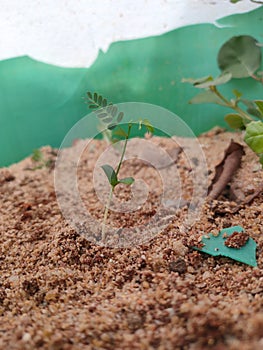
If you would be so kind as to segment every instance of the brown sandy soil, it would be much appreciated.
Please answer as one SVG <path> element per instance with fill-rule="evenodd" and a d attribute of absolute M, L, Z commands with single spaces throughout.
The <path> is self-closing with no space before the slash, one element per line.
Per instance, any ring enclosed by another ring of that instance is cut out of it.
<path fill-rule="evenodd" d="M 251 203 L 242 206 L 232 215 L 231 210 L 262 185 L 263 177 L 256 157 L 246 146 L 241 168 L 236 173 L 229 189 L 216 201 L 202 206 L 199 219 L 190 227 L 183 226 L 192 193 L 191 168 L 182 154 L 177 153 L 171 140 L 153 138 L 153 142 L 178 155 L 176 165 L 158 164 L 165 169 L 164 176 L 173 181 L 174 165 L 180 175 L 182 198 L 180 204 L 174 199 L 175 208 L 169 213 L 165 212 L 159 231 L 149 242 L 127 248 L 111 248 L 98 245 L 99 232 L 87 232 L 87 239 L 68 224 L 62 215 L 58 205 L 54 185 L 54 172 L 51 166 L 29 171 L 35 165 L 30 158 L 0 171 L 0 249 L 1 272 L 0 279 L 0 349 L 148 349 L 245 349 L 258 350 L 263 348 L 263 207 L 262 192 Z M 212 257 L 191 249 L 192 242 L 198 242 L 202 234 L 240 224 L 257 243 L 257 257 L 258 267 L 253 267 L 222 257 Z M 158 210 L 161 195 L 160 174 L 150 166 L 138 160 L 125 162 L 122 175 L 142 178 L 148 183 L 149 191 L 147 201 L 141 204 L 138 194 L 139 208 L 133 214 L 110 212 L 109 222 L 120 228 L 147 222 Z M 96 196 L 91 179 L 94 164 L 105 144 L 101 141 L 94 141 L 93 146 L 88 146 L 79 163 L 78 176 L 83 202 L 96 221 L 101 220 L 103 213 L 103 206 Z M 207 159 L 209 181 L 213 174 L 215 165 L 220 161 L 231 138 L 240 141 L 240 135 L 211 132 L 199 139 Z M 130 188 L 120 187 L 115 194 L 123 206 L 131 196 Z M 45 157 L 55 161 L 54 151 L 46 146 L 43 150 Z M 200 192 L 204 185 L 200 183 Z"/>

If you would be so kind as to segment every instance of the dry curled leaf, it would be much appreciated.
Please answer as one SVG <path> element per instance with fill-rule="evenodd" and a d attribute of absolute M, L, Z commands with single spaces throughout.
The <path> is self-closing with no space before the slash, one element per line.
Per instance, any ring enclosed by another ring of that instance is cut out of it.
<path fill-rule="evenodd" d="M 238 168 L 239 168 L 241 163 L 241 159 L 244 154 L 243 146 L 231 140 L 230 144 L 225 151 L 224 157 L 222 161 L 216 166 L 215 171 L 215 175 L 213 179 L 211 184 L 208 189 L 208 196 L 209 200 L 213 200 L 218 198 L 227 185 Z"/>

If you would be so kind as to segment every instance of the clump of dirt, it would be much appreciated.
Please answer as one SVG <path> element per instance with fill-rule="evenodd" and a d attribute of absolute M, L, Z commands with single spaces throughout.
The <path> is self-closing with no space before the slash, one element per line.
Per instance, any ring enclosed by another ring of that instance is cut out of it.
<path fill-rule="evenodd" d="M 247 233 L 239 232 L 234 232 L 228 237 L 224 243 L 227 247 L 231 248 L 235 248 L 238 249 L 244 246 L 247 242 L 249 238 L 249 236 Z"/>
<path fill-rule="evenodd" d="M 166 175 L 172 179 L 175 169 L 181 181 L 181 200 L 171 199 L 167 205 L 174 208 L 164 227 L 147 242 L 125 248 L 103 247 L 95 242 L 100 239 L 98 233 L 85 235 L 70 226 L 63 216 L 57 202 L 53 168 L 47 167 L 31 170 L 33 161 L 29 158 L 0 171 L 0 272 L 0 314 L 1 326 L 0 349 L 148 349 L 263 349 L 263 227 L 263 200 L 261 191 L 246 205 L 246 198 L 257 192 L 263 181 L 263 175 L 255 155 L 244 145 L 245 154 L 240 167 L 219 199 L 204 203 L 195 222 L 189 227 L 182 225 L 189 208 L 193 191 L 192 170 L 181 150 L 175 153 L 174 165 L 161 163 Z M 258 267 L 254 268 L 223 257 L 212 257 L 194 250 L 190 246 L 200 243 L 200 236 L 234 225 L 241 225 L 247 234 L 257 242 L 257 257 Z M 149 187 L 148 200 L 130 215 L 111 210 L 108 220 L 118 227 L 130 227 L 139 221 L 144 224 L 153 216 L 161 202 L 161 179 L 155 169 L 141 161 L 127 161 L 123 169 L 123 175 L 142 177 Z M 98 198 L 91 179 L 93 166 L 105 147 L 105 142 L 97 140 L 86 151 L 79 163 L 78 177 L 82 200 L 95 219 L 101 221 L 104 203 Z M 200 136 L 199 141 L 206 156 L 209 180 L 213 178 L 216 166 L 223 158 L 225 149 L 231 139 L 242 143 L 240 136 L 227 133 L 210 133 Z M 126 205 L 132 195 L 128 189 L 120 188 L 116 195 L 121 207 Z M 155 137 L 151 140 L 168 151 L 174 147 L 174 140 Z M 55 153 L 48 146 L 42 149 L 44 155 L 55 160 Z M 172 190 L 179 191 L 177 181 Z M 191 162 L 198 166 L 198 158 Z"/>

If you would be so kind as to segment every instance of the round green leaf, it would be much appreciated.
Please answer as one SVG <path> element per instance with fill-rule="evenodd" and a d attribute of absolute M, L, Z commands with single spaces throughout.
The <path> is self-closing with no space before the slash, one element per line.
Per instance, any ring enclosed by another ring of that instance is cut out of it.
<path fill-rule="evenodd" d="M 217 57 L 218 65 L 221 71 L 231 73 L 233 78 L 242 78 L 250 76 L 260 67 L 261 59 L 261 51 L 257 44 L 257 40 L 251 36 L 243 35 L 241 36 L 234 36 L 223 45 L 220 50 Z"/>
<path fill-rule="evenodd" d="M 245 141 L 254 152 L 258 154 L 262 154 L 263 152 L 263 122 L 259 121 L 254 121 L 250 123 L 249 123 L 246 128 Z"/>
<path fill-rule="evenodd" d="M 244 128 L 244 124 L 243 119 L 239 114 L 227 114 L 224 119 L 231 128 L 236 129 L 242 129 Z"/>

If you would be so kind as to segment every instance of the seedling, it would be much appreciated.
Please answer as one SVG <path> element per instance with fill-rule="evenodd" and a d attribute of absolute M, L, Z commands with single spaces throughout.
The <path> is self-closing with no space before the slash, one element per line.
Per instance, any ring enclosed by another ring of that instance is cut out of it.
<path fill-rule="evenodd" d="M 230 100 L 220 92 L 217 86 L 225 84 L 233 78 L 245 78 L 250 77 L 263 84 L 263 72 L 257 72 L 261 62 L 261 54 L 260 45 L 252 36 L 235 36 L 229 40 L 220 48 L 217 59 L 218 65 L 222 73 L 219 77 L 215 78 L 209 76 L 197 79 L 184 79 L 181 81 L 191 83 L 194 87 L 205 90 L 192 98 L 189 103 L 193 104 L 208 103 L 215 103 L 232 109 L 236 113 L 230 113 L 225 116 L 225 120 L 231 128 L 236 129 L 245 130 L 244 140 L 253 151 L 259 156 L 259 161 L 263 167 L 263 100 L 256 99 L 250 100 L 242 98 L 242 93 L 234 88 L 233 92 L 233 96 Z M 239 107 L 242 103 L 243 108 Z"/>
<path fill-rule="evenodd" d="M 122 184 L 130 186 L 135 182 L 134 178 L 132 177 L 119 178 L 119 173 L 123 163 L 127 146 L 127 143 L 131 135 L 132 129 L 136 124 L 140 130 L 144 125 L 148 132 L 153 133 L 154 129 L 147 119 L 139 120 L 135 122 L 131 121 L 128 122 L 127 130 L 121 127 L 120 124 L 124 117 L 124 112 L 118 110 L 118 107 L 110 102 L 105 98 L 97 93 L 87 92 L 89 108 L 93 110 L 100 122 L 104 127 L 104 136 L 107 135 L 107 140 L 113 144 L 123 139 L 124 143 L 120 153 L 120 159 L 115 170 L 111 165 L 107 164 L 102 165 L 102 168 L 107 178 L 110 185 L 110 190 L 107 202 L 105 206 L 102 227 L 101 237 L 104 242 L 106 238 L 106 224 L 110 206 L 114 191 L 117 185 Z"/>
<path fill-rule="evenodd" d="M 30 169 L 30 170 L 34 170 L 41 169 L 44 167 L 50 168 L 52 164 L 52 160 L 50 159 L 46 160 L 44 157 L 43 152 L 39 149 L 34 149 L 32 154 L 31 159 L 34 162 L 35 166 L 31 168 Z"/>

